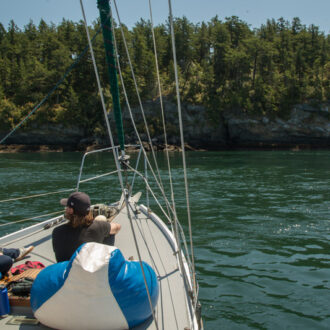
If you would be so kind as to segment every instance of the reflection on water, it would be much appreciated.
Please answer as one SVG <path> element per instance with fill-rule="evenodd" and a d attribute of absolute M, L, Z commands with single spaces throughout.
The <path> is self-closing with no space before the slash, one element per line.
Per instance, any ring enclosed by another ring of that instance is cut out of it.
<path fill-rule="evenodd" d="M 330 193 L 330 153 L 326 151 L 307 152 L 260 152 L 250 151 L 246 152 L 219 152 L 187 153 L 187 160 L 197 277 L 200 285 L 200 299 L 202 304 L 205 329 L 246 329 L 250 328 L 265 329 L 330 329 L 330 260 L 329 256 L 330 246 Z M 12 197 L 75 187 L 81 156 L 78 152 L 59 154 L 0 154 L 0 177 L 1 183 L 0 200 Z M 29 201 L 19 201 L 1 208 L 0 218 L 1 222 L 34 215 L 42 211 L 53 212 L 59 209 L 58 200 L 64 195 L 55 195 Z M 91 183 L 81 187 L 97 201 L 117 200 L 120 193 L 116 183 L 117 177 L 103 179 L 100 183 Z M 172 153 L 171 158 L 175 193 L 179 215 L 186 230 L 187 226 L 180 154 Z M 110 155 L 93 157 L 87 164 L 85 178 L 113 169 Z M 165 184 L 169 178 L 162 153 L 159 157 L 161 174 Z M 17 229 L 17 224 L 9 228 L 0 227 L 0 234 Z M 137 189 L 144 189 L 141 184 L 137 183 Z"/>

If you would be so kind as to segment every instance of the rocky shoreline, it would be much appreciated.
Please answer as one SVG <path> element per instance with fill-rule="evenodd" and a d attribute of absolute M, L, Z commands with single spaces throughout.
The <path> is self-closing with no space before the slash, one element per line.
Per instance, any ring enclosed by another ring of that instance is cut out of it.
<path fill-rule="evenodd" d="M 195 148 L 187 144 L 185 146 L 185 151 L 197 151 L 201 152 L 206 151 L 231 151 L 254 150 L 290 150 L 294 151 L 307 150 L 330 150 L 330 145 L 326 144 L 317 145 L 313 144 L 265 144 L 261 143 L 257 145 L 243 146 L 234 145 L 236 146 L 228 146 L 225 148 L 213 149 Z M 87 146 L 84 148 L 77 149 L 69 146 L 39 145 L 21 145 L 13 144 L 11 145 L 0 145 L 0 153 L 6 153 L 43 152 L 85 152 L 100 149 L 106 147 L 105 145 L 101 145 L 95 144 Z M 182 150 L 181 146 L 173 145 L 168 145 L 167 148 L 169 152 L 181 152 Z M 166 150 L 165 145 L 153 145 L 154 151 L 165 152 Z M 129 147 L 125 150 L 129 152 L 136 152 L 139 150 L 134 147 Z M 144 143 L 146 151 L 151 151 L 151 147 L 148 143 Z"/>
<path fill-rule="evenodd" d="M 289 150 L 312 149 L 330 149 L 330 119 L 329 104 L 325 104 L 320 108 L 315 108 L 309 105 L 296 105 L 285 119 L 278 116 L 254 115 L 240 110 L 232 111 L 219 111 L 218 117 L 207 121 L 208 116 L 207 111 L 203 106 L 187 104 L 182 104 L 182 111 L 186 150 L 198 151 L 207 150 L 235 150 L 260 149 L 265 150 L 284 149 Z M 87 151 L 102 148 L 109 145 L 107 137 L 89 136 L 82 130 L 76 127 L 65 127 L 61 125 L 46 125 L 41 127 L 33 127 L 28 130 L 17 132 L 8 138 L 6 145 L 0 145 L 0 152 L 48 152 Z M 166 122 L 169 129 L 167 150 L 180 152 L 179 127 L 176 104 L 166 99 L 164 103 L 164 109 L 166 116 Z M 153 123 L 153 137 L 152 143 L 154 150 L 160 151 L 165 150 L 164 138 L 161 127 L 154 124 L 159 122 L 159 100 L 145 102 L 143 106 L 148 123 Z M 128 124 L 125 128 L 125 144 L 136 144 L 137 139 L 132 128 Z M 127 112 L 124 108 L 123 115 L 124 123 L 131 122 Z M 136 108 L 132 110 L 134 118 L 140 118 L 140 110 Z M 151 146 L 148 142 L 143 142 L 145 149 L 150 150 Z M 142 142 L 147 140 L 146 134 L 141 134 Z M 0 132 L 0 137 L 5 136 L 5 132 Z M 110 114 L 110 123 L 114 122 Z M 138 125 L 142 123 L 135 119 Z"/>

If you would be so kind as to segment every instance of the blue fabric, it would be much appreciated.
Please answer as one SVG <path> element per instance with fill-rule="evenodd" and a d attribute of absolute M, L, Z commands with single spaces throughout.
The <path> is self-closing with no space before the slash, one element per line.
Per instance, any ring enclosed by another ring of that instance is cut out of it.
<path fill-rule="evenodd" d="M 109 288 L 112 292 L 130 328 L 134 327 L 142 323 L 152 315 L 146 290 L 140 263 L 136 261 L 126 261 L 118 248 L 111 253 L 108 268 L 108 280 Z M 31 291 L 31 306 L 34 313 L 57 292 L 61 289 L 69 275 L 73 262 L 77 257 L 80 251 L 85 244 L 82 244 L 72 256 L 70 261 L 66 261 L 49 266 L 40 272 L 33 284 Z M 153 269 L 147 263 L 142 262 L 150 295 L 153 308 L 155 307 L 158 299 L 159 291 L 157 276 Z"/>
<path fill-rule="evenodd" d="M 0 279 L 9 271 L 12 266 L 13 262 L 13 259 L 15 259 L 19 256 L 20 252 L 20 250 L 19 249 L 11 248 L 2 248 L 2 251 L 3 255 L 0 255 Z"/>
<path fill-rule="evenodd" d="M 39 273 L 34 282 L 31 289 L 31 297 L 30 301 L 33 312 L 37 310 L 49 299 L 62 287 L 65 281 L 63 274 L 67 268 L 70 261 L 63 262 L 51 265 L 45 268 Z"/>
<path fill-rule="evenodd" d="M 82 243 L 84 244 L 81 244 L 79 248 L 75 251 L 71 257 L 70 261 L 69 262 L 68 268 L 65 275 L 65 279 L 66 279 L 71 269 L 72 265 L 73 262 L 76 257 L 80 252 L 82 248 L 86 243 Z"/>
<path fill-rule="evenodd" d="M 118 248 L 117 250 L 113 251 L 110 258 L 108 274 L 109 274 L 109 283 L 111 290 L 125 317 L 130 328 L 131 328 L 142 323 L 149 318 L 152 314 L 150 307 L 147 293 L 144 282 L 143 275 L 139 262 L 135 261 L 126 261 Z M 153 308 L 155 307 L 158 299 L 159 291 L 157 277 L 154 271 L 146 262 L 142 262 L 151 298 Z"/>
<path fill-rule="evenodd" d="M 72 256 L 70 261 L 66 261 L 59 263 L 54 264 L 47 267 L 40 272 L 35 280 L 31 289 L 31 306 L 34 313 L 38 309 L 49 299 L 62 287 L 70 272 L 72 265 L 73 261 L 79 253 L 81 249 L 85 243 L 80 246 Z"/>
<path fill-rule="evenodd" d="M 13 262 L 13 260 L 10 256 L 4 255 L 0 255 L 0 272 L 3 277 L 8 271 L 9 271 L 12 266 Z"/>
<path fill-rule="evenodd" d="M 4 248 L 2 249 L 3 255 L 5 255 L 11 257 L 12 259 L 16 259 L 19 255 L 20 254 L 20 250 L 15 248 Z"/>

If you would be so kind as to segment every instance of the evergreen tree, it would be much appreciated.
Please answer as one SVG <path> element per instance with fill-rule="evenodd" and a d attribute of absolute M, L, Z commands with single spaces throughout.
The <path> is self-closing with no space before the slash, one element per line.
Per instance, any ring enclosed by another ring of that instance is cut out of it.
<path fill-rule="evenodd" d="M 294 104 L 308 102 L 319 105 L 330 100 L 330 38 L 313 25 L 306 27 L 296 16 L 291 23 L 282 18 L 269 20 L 258 29 L 251 30 L 247 24 L 234 15 L 222 21 L 217 16 L 205 23 L 193 24 L 185 17 L 173 19 L 181 94 L 184 101 L 204 105 L 207 109 L 208 119 L 215 122 L 219 119 L 223 110 L 230 111 L 236 109 L 263 114 L 288 114 Z M 37 26 L 31 20 L 21 31 L 12 20 L 6 28 L 0 23 L 0 110 L 1 130 L 10 129 L 44 98 L 87 46 L 84 23 L 64 20 L 57 26 L 41 20 Z M 48 123 L 77 126 L 92 134 L 103 126 L 103 116 L 90 54 L 87 51 L 55 92 L 30 120 L 39 124 Z M 158 93 L 151 23 L 140 19 L 130 31 L 125 25 L 123 29 L 142 99 L 147 100 L 158 97 Z M 154 27 L 162 89 L 165 96 L 175 97 L 173 59 L 169 22 Z M 114 23 L 115 34 L 122 74 L 131 105 L 138 104 L 135 88 L 120 28 Z M 109 92 L 109 80 L 102 36 L 100 32 L 95 39 L 93 46 L 108 110 L 112 108 L 111 96 Z M 92 37 L 101 28 L 98 19 L 89 28 Z M 121 104 L 125 107 L 125 99 L 121 94 Z"/>

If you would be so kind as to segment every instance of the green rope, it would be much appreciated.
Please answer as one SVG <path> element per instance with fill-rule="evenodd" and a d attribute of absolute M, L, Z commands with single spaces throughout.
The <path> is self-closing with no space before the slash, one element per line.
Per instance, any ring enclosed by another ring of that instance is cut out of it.
<path fill-rule="evenodd" d="M 116 65 L 116 56 L 113 44 L 112 25 L 111 16 L 109 15 L 110 11 L 109 0 L 97 0 L 98 7 L 99 9 L 102 29 L 107 62 L 108 64 L 108 71 L 110 84 L 110 88 L 112 96 L 113 102 L 114 113 L 117 130 L 118 138 L 121 150 L 124 151 L 124 134 L 120 103 L 119 94 Z"/>

